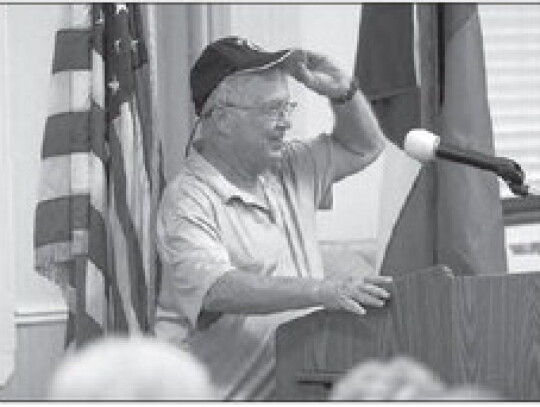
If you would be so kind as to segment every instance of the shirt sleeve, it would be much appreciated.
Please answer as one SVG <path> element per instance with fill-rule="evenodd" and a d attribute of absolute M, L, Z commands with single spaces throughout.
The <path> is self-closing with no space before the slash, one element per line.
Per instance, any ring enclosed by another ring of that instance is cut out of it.
<path fill-rule="evenodd" d="M 197 327 L 202 309 L 202 302 L 208 290 L 219 277 L 233 268 L 227 251 L 221 240 L 209 207 L 209 202 L 205 202 L 204 197 L 191 193 L 178 191 L 164 196 L 158 212 L 156 228 L 158 250 L 165 267 L 161 288 L 160 299 L 165 307 L 172 308 L 187 317 L 193 327 Z"/>
<path fill-rule="evenodd" d="M 332 190 L 334 169 L 334 165 L 338 151 L 335 149 L 330 135 L 324 133 L 312 139 L 308 140 L 294 140 L 287 143 L 286 152 L 284 159 L 285 171 L 288 171 L 290 176 L 297 188 L 310 188 L 312 191 L 303 191 L 308 195 L 313 196 L 315 207 L 319 209 L 331 209 L 333 199 Z"/>

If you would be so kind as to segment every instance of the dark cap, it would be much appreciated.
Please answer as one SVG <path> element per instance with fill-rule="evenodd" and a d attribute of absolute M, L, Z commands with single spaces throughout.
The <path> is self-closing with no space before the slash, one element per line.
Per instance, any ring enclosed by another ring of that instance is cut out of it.
<path fill-rule="evenodd" d="M 264 50 L 260 47 L 245 39 L 237 37 L 225 37 L 210 44 L 206 47 L 190 71 L 190 83 L 193 101 L 196 114 L 200 116 L 202 108 L 212 92 L 225 77 L 238 72 L 247 72 L 267 69 L 279 63 L 287 58 L 294 50 L 283 50 L 275 52 L 269 52 Z"/>

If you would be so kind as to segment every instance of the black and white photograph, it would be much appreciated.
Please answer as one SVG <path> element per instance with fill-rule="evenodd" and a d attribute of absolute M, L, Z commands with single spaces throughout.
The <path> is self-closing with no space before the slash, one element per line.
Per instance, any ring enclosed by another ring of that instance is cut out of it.
<path fill-rule="evenodd" d="M 0 200 L 0 401 L 451 401 L 540 401 L 540 3 L 237 2 L 207 3 L 0 3 L 0 169 L 3 194 Z"/>

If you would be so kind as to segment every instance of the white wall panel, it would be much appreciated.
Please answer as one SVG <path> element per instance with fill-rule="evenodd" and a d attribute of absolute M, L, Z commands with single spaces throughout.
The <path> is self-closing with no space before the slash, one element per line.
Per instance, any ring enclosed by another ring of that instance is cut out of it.
<path fill-rule="evenodd" d="M 61 14 L 61 5 L 31 5 L 14 4 L 8 5 L 7 28 L 6 34 L 8 47 L 6 59 L 8 66 L 7 93 L 9 107 L 9 126 L 7 131 L 10 145 L 10 157 L 13 163 L 12 174 L 12 189 L 6 192 L 13 201 L 13 228 L 10 232 L 14 239 L 13 262 L 17 303 L 23 306 L 63 307 L 63 301 L 56 286 L 35 273 L 33 254 L 33 235 L 34 213 L 37 197 L 40 154 L 45 122 L 47 116 L 49 87 L 55 34 Z"/>
<path fill-rule="evenodd" d="M 4 384 L 13 372 L 14 368 L 15 335 L 14 318 L 15 301 L 13 271 L 13 238 L 10 232 L 13 228 L 12 210 L 12 200 L 9 193 L 4 193 L 0 200 L 0 230 L 4 231 L 0 236 L 0 281 L 0 330 L 1 334 L 0 339 L 0 387 Z M 8 136 L 9 122 L 9 101 L 7 95 L 8 74 L 7 55 L 7 5 L 0 5 L 0 142 L 0 189 L 5 192 L 11 190 L 11 175 L 12 161 L 10 155 L 10 141 Z"/>
<path fill-rule="evenodd" d="M 344 70 L 352 74 L 354 68 L 361 6 L 357 4 L 276 4 L 272 5 L 250 4 L 236 4 L 231 6 L 231 17 L 232 33 L 245 36 L 264 47 L 275 49 L 299 47 L 328 55 Z M 382 163 L 382 157 L 361 173 L 348 178 L 334 186 L 334 207 L 332 211 L 320 211 L 318 216 L 319 239 L 324 240 L 369 240 L 375 238 L 377 229 Z M 300 103 L 294 118 L 294 123 L 289 137 L 309 137 L 332 129 L 333 117 L 327 99 L 308 91 L 291 80 L 292 97 Z"/>

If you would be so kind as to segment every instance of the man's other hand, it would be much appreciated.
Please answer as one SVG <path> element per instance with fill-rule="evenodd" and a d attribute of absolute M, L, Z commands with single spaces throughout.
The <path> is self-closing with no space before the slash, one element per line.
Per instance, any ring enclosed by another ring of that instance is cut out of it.
<path fill-rule="evenodd" d="M 341 96 L 349 90 L 351 83 L 351 78 L 346 76 L 330 59 L 325 56 L 309 51 L 301 50 L 297 50 L 285 61 L 285 69 L 298 81 L 302 83 L 308 88 L 321 95 L 332 98 Z"/>
<path fill-rule="evenodd" d="M 381 286 L 392 282 L 392 277 L 388 276 L 371 276 L 369 277 L 350 277 L 342 279 L 337 279 L 333 278 L 322 280 L 319 287 L 319 298 L 325 308 L 337 310 L 344 310 L 356 313 L 362 315 L 366 313 L 366 306 L 377 307 L 383 307 L 391 294 Z"/>

